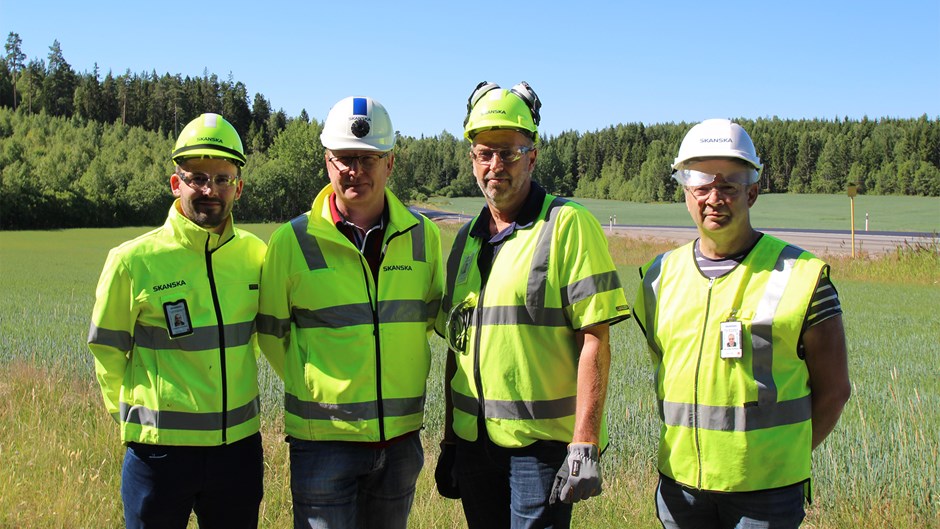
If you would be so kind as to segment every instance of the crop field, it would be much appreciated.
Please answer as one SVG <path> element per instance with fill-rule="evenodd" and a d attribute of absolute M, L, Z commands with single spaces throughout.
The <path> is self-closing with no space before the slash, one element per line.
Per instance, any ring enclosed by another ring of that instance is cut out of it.
<path fill-rule="evenodd" d="M 143 232 L 146 227 L 35 232 L 0 232 L 0 503 L 0 528 L 95 528 L 123 526 L 119 481 L 123 452 L 115 425 L 104 409 L 85 342 L 94 295 L 94 287 L 108 249 Z M 827 257 L 842 301 L 848 338 L 853 395 L 834 433 L 814 453 L 813 497 L 804 528 L 907 528 L 940 527 L 940 376 L 940 254 L 934 245 L 874 258 Z M 648 528 L 660 526 L 654 515 L 655 451 L 659 428 L 648 357 L 639 329 L 632 320 L 612 327 L 613 362 L 607 410 L 613 444 L 601 460 L 605 479 L 603 496 L 576 505 L 573 527 Z M 465 527 L 459 503 L 437 496 L 432 477 L 443 421 L 442 375 L 443 341 L 431 338 L 435 361 L 428 385 L 428 414 L 423 437 L 427 462 L 420 478 L 410 525 L 417 528 Z M 266 481 L 262 528 L 291 527 L 288 462 L 280 415 L 281 385 L 262 358 L 263 418 Z M 669 247 L 652 241 L 613 237 L 609 242 L 629 299 L 633 299 L 638 283 L 637 266 Z M 275 225 L 244 225 L 266 240 Z M 457 226 L 443 224 L 445 251 L 450 245 Z M 912 231 L 930 231 L 932 220 Z"/>
<path fill-rule="evenodd" d="M 851 227 L 851 201 L 846 195 L 796 194 L 761 194 L 751 212 L 752 223 L 756 228 L 840 230 L 849 231 Z M 855 231 L 864 231 L 866 212 L 869 217 L 869 231 L 884 231 L 930 233 L 940 233 L 940 198 L 931 197 L 858 195 L 855 199 Z M 605 225 L 615 216 L 617 224 L 648 226 L 692 226 L 684 203 L 652 204 L 595 199 L 576 199 L 585 206 Z M 477 213 L 484 204 L 483 197 L 463 197 L 459 198 L 433 198 L 428 201 L 427 207 L 472 215 Z"/>

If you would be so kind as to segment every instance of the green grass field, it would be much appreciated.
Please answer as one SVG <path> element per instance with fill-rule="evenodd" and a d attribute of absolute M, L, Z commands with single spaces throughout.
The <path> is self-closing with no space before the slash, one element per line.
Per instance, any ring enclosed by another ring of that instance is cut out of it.
<path fill-rule="evenodd" d="M 0 439 L 0 527 L 31 528 L 59 527 L 86 528 L 122 526 L 119 479 L 122 452 L 116 427 L 103 408 L 85 342 L 97 278 L 109 248 L 147 230 L 142 228 L 0 233 Z M 814 454 L 814 499 L 804 526 L 814 528 L 940 528 L 940 342 L 936 314 L 940 306 L 940 258 L 934 250 L 906 251 L 874 259 L 833 258 L 833 277 L 842 299 L 849 344 L 853 395 L 835 432 Z M 608 410 L 613 447 L 604 456 L 605 493 L 576 507 L 574 527 L 658 527 L 653 507 L 654 461 L 658 429 L 648 358 L 636 324 L 630 320 L 612 328 L 613 362 Z M 442 425 L 442 341 L 434 336 L 432 344 L 435 360 L 428 389 L 428 411 L 425 431 L 426 467 L 420 478 L 410 525 L 417 528 L 464 527 L 459 503 L 439 498 L 433 486 L 433 472 Z M 279 528 L 291 526 L 287 449 L 281 431 L 280 384 L 262 359 L 260 382 L 264 392 L 263 421 L 266 461 L 266 484 L 262 528 Z M 667 247 L 615 236 L 609 243 L 630 300 L 637 286 L 636 266 Z M 245 225 L 266 240 L 275 225 Z M 445 249 L 453 239 L 456 225 L 442 226 Z"/>
<path fill-rule="evenodd" d="M 851 200 L 845 195 L 760 194 L 751 212 L 752 222 L 756 228 L 842 230 L 851 230 Z M 869 231 L 940 233 L 940 198 L 931 197 L 877 196 L 860 195 L 855 198 L 855 229 L 862 232 L 865 228 L 865 214 L 869 212 Z M 692 226 L 684 203 L 666 204 L 647 204 L 595 199 L 575 199 L 592 211 L 602 224 L 607 224 L 612 216 L 616 216 L 617 224 L 651 226 Z M 427 202 L 428 207 L 474 215 L 484 204 L 482 197 L 462 197 L 458 198 L 434 198 Z"/>

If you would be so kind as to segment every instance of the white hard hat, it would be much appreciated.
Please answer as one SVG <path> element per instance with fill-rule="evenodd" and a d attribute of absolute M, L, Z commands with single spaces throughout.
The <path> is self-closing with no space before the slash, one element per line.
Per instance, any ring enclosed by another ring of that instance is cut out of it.
<path fill-rule="evenodd" d="M 385 152 L 392 150 L 395 143 L 395 135 L 389 115 L 382 104 L 369 97 L 348 97 L 341 100 L 332 107 L 327 117 L 320 137 L 322 145 L 331 151 L 344 150 L 369 150 Z"/>
<path fill-rule="evenodd" d="M 755 169 L 755 183 L 758 172 L 762 169 L 760 159 L 756 153 L 753 142 L 743 127 L 726 119 L 708 119 L 692 127 L 683 139 L 677 156 L 672 167 L 677 171 L 685 169 L 690 161 L 702 158 L 733 158 L 742 160 Z"/>

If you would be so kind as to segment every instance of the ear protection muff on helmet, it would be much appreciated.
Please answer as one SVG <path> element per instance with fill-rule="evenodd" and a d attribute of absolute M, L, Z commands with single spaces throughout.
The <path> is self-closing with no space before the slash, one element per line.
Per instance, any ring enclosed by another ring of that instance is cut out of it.
<path fill-rule="evenodd" d="M 528 83 L 522 80 L 520 83 L 512 87 L 510 91 L 525 101 L 531 112 L 533 121 L 537 127 L 540 122 L 540 112 L 541 103 L 537 95 Z"/>
<path fill-rule="evenodd" d="M 527 82 L 522 81 L 510 89 L 510 92 L 514 94 L 525 102 L 530 111 L 534 124 L 538 127 L 540 120 L 540 111 L 541 103 L 537 95 Z M 475 88 L 468 99 L 466 116 L 463 124 L 465 128 L 469 120 L 472 109 L 476 104 L 484 95 L 492 90 L 501 88 L 498 84 L 486 81 L 481 81 Z"/>

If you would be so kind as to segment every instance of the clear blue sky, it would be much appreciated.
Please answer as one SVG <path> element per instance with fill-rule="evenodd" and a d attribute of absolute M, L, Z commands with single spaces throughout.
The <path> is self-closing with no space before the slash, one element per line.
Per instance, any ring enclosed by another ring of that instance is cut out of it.
<path fill-rule="evenodd" d="M 251 99 L 257 91 L 292 117 L 305 108 L 311 117 L 322 120 L 333 103 L 349 95 L 371 95 L 387 106 L 396 129 L 411 136 L 461 132 L 467 96 L 479 80 L 489 80 L 506 87 L 526 79 L 543 100 L 542 133 L 555 134 L 567 130 L 591 131 L 619 123 L 693 122 L 712 117 L 783 118 L 940 117 L 940 0 L 901 0 L 877 3 L 838 0 L 651 2 L 577 0 L 562 2 L 378 2 L 366 1 L 288 2 L 284 1 L 158 2 L 0 0 L 0 29 L 4 43 L 10 31 L 19 32 L 27 58 L 47 58 L 52 42 L 59 39 L 67 62 L 78 72 L 91 71 L 96 62 L 102 73 L 151 72 L 200 76 L 205 71 L 246 83 Z"/>

